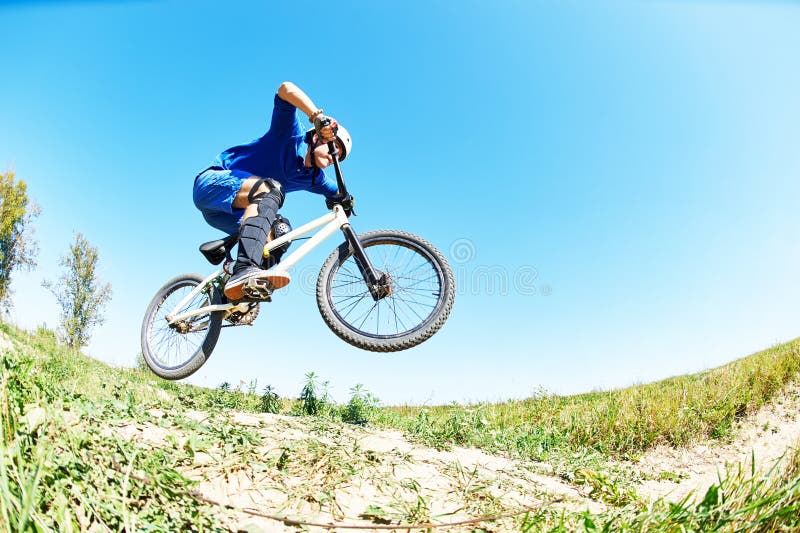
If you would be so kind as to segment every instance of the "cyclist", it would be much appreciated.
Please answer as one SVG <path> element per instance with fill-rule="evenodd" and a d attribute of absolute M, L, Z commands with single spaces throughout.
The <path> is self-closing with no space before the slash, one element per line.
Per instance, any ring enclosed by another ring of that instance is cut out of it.
<path fill-rule="evenodd" d="M 312 128 L 307 133 L 297 117 L 297 110 L 302 111 L 315 126 L 326 123 L 324 114 L 301 89 L 291 82 L 285 82 L 280 85 L 274 98 L 274 105 L 270 127 L 265 134 L 251 142 L 229 148 L 220 154 L 211 166 L 202 171 L 194 180 L 193 201 L 210 225 L 230 235 L 239 233 L 239 244 L 233 272 L 224 289 L 225 296 L 231 300 L 241 300 L 248 285 L 267 280 L 273 289 L 282 288 L 290 282 L 290 276 L 286 272 L 269 273 L 262 269 L 263 247 L 273 237 L 271 229 L 287 192 L 305 190 L 331 197 L 337 193 L 337 182 L 322 170 L 333 163 L 333 157 L 328 153 L 327 142 L 334 141 L 341 161 L 350 154 L 352 143 L 349 132 L 330 118 L 330 125 L 319 128 L 319 134 Z"/>

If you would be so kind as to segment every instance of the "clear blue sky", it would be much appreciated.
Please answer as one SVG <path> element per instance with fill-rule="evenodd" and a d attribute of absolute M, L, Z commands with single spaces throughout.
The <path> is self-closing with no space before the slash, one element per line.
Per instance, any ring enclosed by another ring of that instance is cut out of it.
<path fill-rule="evenodd" d="M 344 401 L 351 386 L 361 382 L 386 403 L 494 400 L 529 396 L 538 386 L 561 394 L 621 386 L 714 366 L 800 334 L 800 149 L 800 6 L 791 2 L 697 1 L 446 1 L 393 3 L 365 1 L 307 5 L 284 2 L 3 2 L 0 6 L 0 169 L 14 169 L 43 210 L 35 225 L 42 250 L 36 271 L 15 274 L 15 322 L 26 327 L 57 325 L 57 307 L 40 282 L 58 276 L 58 260 L 78 230 L 100 249 L 101 275 L 115 290 L 104 327 L 95 330 L 88 353 L 115 364 L 132 365 L 139 348 L 140 319 L 151 296 L 169 278 L 181 272 L 211 272 L 196 247 L 219 234 L 207 226 L 191 202 L 192 179 L 220 150 L 261 135 L 268 127 L 273 95 L 280 82 L 291 79 L 352 132 L 355 150 L 342 169 L 357 200 L 356 231 L 396 227 L 426 236 L 450 257 L 459 282 L 456 307 L 444 329 L 412 351 L 381 355 L 352 348 L 331 333 L 318 315 L 312 289 L 320 264 L 341 238 L 335 236 L 296 268 L 293 285 L 263 309 L 255 327 L 225 329 L 211 360 L 189 381 L 208 386 L 256 378 L 286 396 L 298 394 L 305 373 L 312 370 L 331 382 L 334 398 Z M 283 211 L 295 224 L 323 214 L 321 198 L 300 191 L 289 196 Z"/>

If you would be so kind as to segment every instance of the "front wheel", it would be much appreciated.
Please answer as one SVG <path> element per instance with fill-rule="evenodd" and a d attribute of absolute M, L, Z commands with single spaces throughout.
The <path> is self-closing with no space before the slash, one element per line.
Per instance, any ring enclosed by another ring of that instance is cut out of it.
<path fill-rule="evenodd" d="M 203 282 L 203 277 L 196 274 L 183 274 L 167 282 L 156 294 L 149 305 L 144 318 L 141 331 L 141 346 L 144 359 L 149 368 L 159 377 L 170 380 L 182 379 L 189 376 L 202 366 L 209 357 L 217 342 L 220 332 L 223 312 L 208 312 L 190 317 L 170 326 L 166 318 L 169 313 L 187 312 L 213 304 L 221 304 L 221 296 L 216 286 L 211 282 L 197 293 L 180 309 L 176 309 L 177 305 Z"/>
<path fill-rule="evenodd" d="M 335 334 L 353 346 L 372 351 L 389 352 L 407 349 L 424 342 L 440 329 L 448 317 L 453 306 L 455 293 L 453 273 L 445 257 L 431 244 L 418 236 L 400 231 L 381 230 L 364 233 L 358 236 L 374 268 L 389 279 L 390 288 L 389 295 L 375 302 L 355 261 L 352 249 L 346 241 L 330 255 L 322 267 L 317 283 L 317 302 L 322 317 Z"/>

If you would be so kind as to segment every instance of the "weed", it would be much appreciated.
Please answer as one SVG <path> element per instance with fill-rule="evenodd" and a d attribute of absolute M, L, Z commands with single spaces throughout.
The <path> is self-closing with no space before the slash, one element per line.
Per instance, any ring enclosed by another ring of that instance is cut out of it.
<path fill-rule="evenodd" d="M 328 385 L 328 381 L 320 383 L 318 376 L 313 372 L 306 373 L 306 382 L 302 390 L 299 398 L 300 404 L 299 410 L 300 414 L 309 415 L 313 416 L 323 414 L 329 410 Z"/>
<path fill-rule="evenodd" d="M 683 473 L 677 473 L 670 471 L 662 471 L 655 477 L 659 481 L 670 481 L 675 483 L 679 483 L 683 479 L 687 478 L 689 474 Z"/>
<path fill-rule="evenodd" d="M 574 479 L 577 483 L 584 486 L 587 490 L 588 495 L 594 500 L 601 501 L 617 506 L 622 506 L 635 501 L 638 499 L 635 493 L 630 487 L 626 487 L 620 479 L 614 478 L 603 472 L 586 469 L 580 469 L 575 472 Z"/>
<path fill-rule="evenodd" d="M 348 403 L 342 411 L 342 421 L 362 425 L 370 421 L 375 415 L 378 408 L 379 399 L 364 389 L 363 385 L 358 384 L 351 389 L 351 397 Z"/>
<path fill-rule="evenodd" d="M 282 401 L 271 385 L 267 385 L 264 390 L 260 399 L 260 408 L 261 412 L 274 414 L 279 413 L 282 409 Z"/>

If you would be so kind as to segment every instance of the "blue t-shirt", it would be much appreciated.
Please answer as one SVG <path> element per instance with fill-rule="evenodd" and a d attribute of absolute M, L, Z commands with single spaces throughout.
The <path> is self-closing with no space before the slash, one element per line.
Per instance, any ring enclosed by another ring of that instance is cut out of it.
<path fill-rule="evenodd" d="M 305 129 L 298 120 L 295 106 L 284 100 L 276 94 L 274 98 L 274 105 L 270 128 L 264 135 L 249 143 L 231 147 L 220 154 L 217 158 L 217 164 L 226 169 L 244 171 L 260 177 L 274 179 L 281 183 L 285 192 L 304 190 L 328 196 L 334 195 L 337 191 L 336 179 L 330 179 L 321 169 L 305 167 L 304 160 L 308 146 L 305 140 Z"/>

